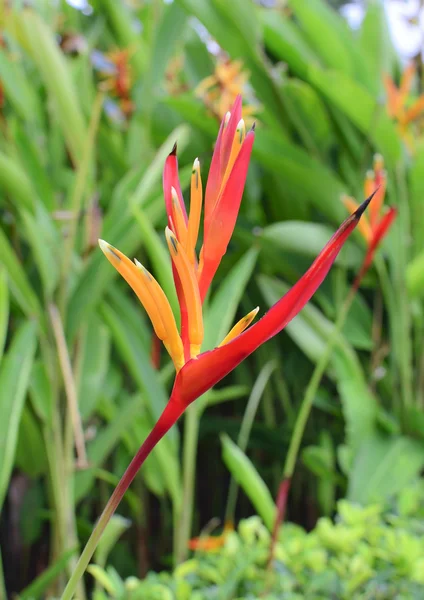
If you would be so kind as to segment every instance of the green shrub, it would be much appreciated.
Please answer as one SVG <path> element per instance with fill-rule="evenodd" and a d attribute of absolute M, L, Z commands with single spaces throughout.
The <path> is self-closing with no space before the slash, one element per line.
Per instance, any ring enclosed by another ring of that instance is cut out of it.
<path fill-rule="evenodd" d="M 404 490 L 394 505 L 385 509 L 377 504 L 364 507 L 343 500 L 338 503 L 338 513 L 335 519 L 321 518 L 312 532 L 308 533 L 299 526 L 289 523 L 282 528 L 272 569 L 267 569 L 270 534 L 257 515 L 241 521 L 237 532 L 228 533 L 224 547 L 219 552 L 199 552 L 194 557 L 178 566 L 173 573 L 150 573 L 143 582 L 133 576 L 123 582 L 111 566 L 105 571 L 96 566 L 90 568 L 103 592 L 97 591 L 96 600 L 102 600 L 106 590 L 112 597 L 128 600 L 227 600 L 231 599 L 252 600 L 259 597 L 269 600 L 297 600 L 303 598 L 310 600 L 423 599 L 424 592 L 424 484 L 420 483 Z"/>

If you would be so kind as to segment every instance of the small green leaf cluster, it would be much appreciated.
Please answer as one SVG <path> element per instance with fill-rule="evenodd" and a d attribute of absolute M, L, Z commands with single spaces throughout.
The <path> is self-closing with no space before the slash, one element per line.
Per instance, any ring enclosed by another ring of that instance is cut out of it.
<path fill-rule="evenodd" d="M 99 586 L 97 600 L 102 600 L 107 594 L 122 600 L 231 600 L 253 600 L 260 597 L 269 600 L 328 600 L 422 599 L 424 594 L 424 483 L 420 482 L 415 485 L 404 489 L 390 508 L 375 504 L 364 507 L 345 500 L 339 501 L 337 514 L 334 520 L 325 517 L 320 519 L 313 531 L 309 532 L 291 523 L 285 524 L 281 530 L 272 565 L 268 568 L 270 534 L 259 517 L 254 516 L 240 522 L 237 531 L 228 534 L 224 547 L 215 552 L 199 552 L 176 568 L 173 573 L 150 573 L 144 581 L 132 577 L 123 582 L 111 567 L 106 570 L 91 566 L 91 571 Z"/>

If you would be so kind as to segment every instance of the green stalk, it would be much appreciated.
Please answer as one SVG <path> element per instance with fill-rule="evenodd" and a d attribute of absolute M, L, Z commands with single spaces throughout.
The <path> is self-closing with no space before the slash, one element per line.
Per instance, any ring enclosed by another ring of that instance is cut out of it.
<path fill-rule="evenodd" d="M 377 255 L 374 260 L 374 262 L 379 278 L 379 282 L 382 292 L 385 304 L 388 310 L 389 318 L 390 335 L 392 342 L 391 346 L 396 346 L 395 340 L 397 339 L 399 326 L 398 319 L 398 311 L 394 295 L 394 292 L 386 265 L 381 256 Z M 393 409 L 400 422 L 402 421 L 403 397 L 396 392 L 396 386 L 394 386 L 392 399 Z M 392 372 L 401 378 L 400 373 L 400 366 L 397 360 L 397 352 L 390 352 L 390 359 Z"/>
<path fill-rule="evenodd" d="M 283 472 L 284 479 L 292 478 L 301 442 L 309 415 L 321 381 L 332 355 L 334 349 L 339 339 L 340 333 L 356 293 L 356 289 L 352 287 L 341 309 L 333 330 L 327 343 L 325 350 L 318 361 L 316 365 L 302 401 L 300 409 L 295 424 L 293 433 L 291 437 Z"/>
<path fill-rule="evenodd" d="M 412 406 L 414 402 L 413 387 L 412 350 L 411 319 L 406 281 L 407 264 L 406 243 L 410 234 L 410 226 L 409 209 L 405 177 L 403 166 L 401 163 L 396 170 L 396 181 L 398 189 L 399 205 L 398 225 L 397 229 L 398 234 L 395 257 L 393 264 L 394 287 L 397 300 L 398 315 L 395 322 L 399 325 L 396 329 L 397 335 L 393 345 L 398 351 L 398 356 L 401 384 L 401 392 L 403 400 L 404 409 Z"/>
<path fill-rule="evenodd" d="M 261 399 L 270 378 L 277 365 L 275 361 L 272 360 L 265 364 L 259 374 L 251 391 L 245 410 L 243 417 L 237 442 L 238 447 L 245 453 L 247 446 L 251 430 L 257 411 Z M 238 484 L 232 476 L 230 483 L 225 514 L 225 524 L 233 524 L 238 492 Z"/>
<path fill-rule="evenodd" d="M 197 448 L 199 425 L 200 417 L 198 407 L 194 403 L 186 410 L 185 420 L 183 450 L 183 492 L 179 523 L 177 528 L 176 551 L 175 561 L 177 565 L 187 558 L 188 544 L 191 532 L 193 509 Z"/>

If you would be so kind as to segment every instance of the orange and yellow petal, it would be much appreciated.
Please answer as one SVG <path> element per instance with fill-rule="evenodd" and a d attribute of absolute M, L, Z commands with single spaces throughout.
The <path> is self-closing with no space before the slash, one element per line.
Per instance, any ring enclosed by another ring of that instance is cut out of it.
<path fill-rule="evenodd" d="M 422 95 L 413 103 L 411 107 L 406 110 L 404 116 L 404 124 L 406 124 L 414 121 L 420 117 L 424 115 L 424 95 Z"/>
<path fill-rule="evenodd" d="M 200 222 L 202 203 L 202 198 L 203 194 L 199 160 L 196 158 L 193 164 L 191 179 L 190 198 L 190 210 L 188 222 L 188 227 L 186 249 L 188 258 L 193 266 L 195 265 L 196 256 L 195 251 L 198 237 Z"/>
<path fill-rule="evenodd" d="M 204 335 L 201 300 L 196 275 L 183 247 L 178 240 L 169 227 L 167 227 L 165 233 L 171 257 L 177 271 L 181 283 L 187 309 L 188 321 L 188 336 L 190 344 L 190 357 L 193 358 L 199 354 Z"/>
<path fill-rule="evenodd" d="M 411 90 L 412 83 L 416 72 L 415 64 L 412 61 L 405 69 L 403 72 L 399 88 L 399 106 L 404 107 Z"/>
<path fill-rule="evenodd" d="M 238 321 L 218 346 L 223 346 L 231 341 L 243 332 L 252 322 L 256 316 L 259 310 L 259 307 L 257 307 L 251 311 L 246 315 L 239 321 Z"/>
<path fill-rule="evenodd" d="M 178 332 L 173 313 L 165 294 L 151 274 L 138 263 L 138 267 L 121 252 L 103 240 L 99 240 L 99 245 L 108 260 L 127 282 L 136 294 L 146 311 L 151 321 L 156 334 L 164 343 L 175 365 L 177 371 L 184 365 L 184 359 L 182 342 Z"/>
<path fill-rule="evenodd" d="M 386 92 L 387 98 L 387 111 L 390 117 L 394 118 L 398 117 L 401 109 L 401 106 L 399 102 L 399 91 L 394 82 L 392 78 L 386 73 L 383 77 L 383 81 Z"/>

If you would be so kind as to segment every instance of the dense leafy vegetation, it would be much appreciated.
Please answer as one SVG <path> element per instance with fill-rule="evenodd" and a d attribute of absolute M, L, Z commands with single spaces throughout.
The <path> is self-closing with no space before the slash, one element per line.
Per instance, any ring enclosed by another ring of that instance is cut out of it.
<path fill-rule="evenodd" d="M 154 600 L 161 598 L 169 600 L 238 599 L 248 600 L 260 597 L 270 600 L 298 600 L 305 598 L 316 600 L 329 598 L 346 599 L 394 598 L 417 599 L 424 593 L 423 544 L 423 487 L 418 485 L 404 489 L 394 507 L 383 509 L 382 505 L 372 504 L 364 508 L 344 500 L 338 502 L 338 513 L 334 523 L 326 517 L 320 518 L 313 532 L 307 533 L 298 526 L 288 523 L 284 527 L 284 532 L 276 548 L 274 569 L 268 568 L 270 534 L 257 516 L 240 522 L 237 532 L 229 533 L 220 552 L 200 553 L 178 566 L 173 573 L 150 574 L 142 582 L 131 576 L 124 582 L 113 568 L 105 570 L 96 565 L 90 568 L 99 586 L 96 596 L 99 600 L 105 597 Z"/>

